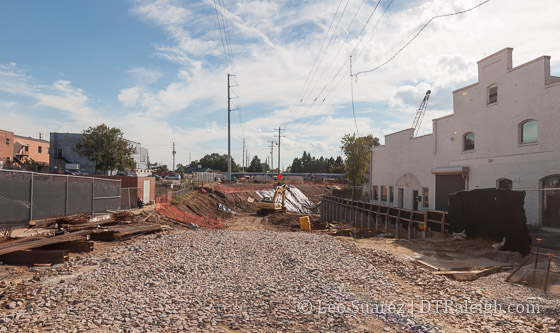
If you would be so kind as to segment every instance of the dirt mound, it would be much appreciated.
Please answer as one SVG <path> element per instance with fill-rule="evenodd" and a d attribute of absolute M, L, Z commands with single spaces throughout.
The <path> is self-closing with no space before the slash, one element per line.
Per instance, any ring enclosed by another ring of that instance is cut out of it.
<path fill-rule="evenodd" d="M 257 209 L 257 202 L 260 201 L 260 197 L 253 192 L 239 193 L 229 193 L 226 195 L 215 193 L 206 193 L 196 192 L 188 195 L 180 202 L 177 205 L 177 209 L 200 216 L 209 217 L 214 219 L 219 218 L 230 218 L 239 213 L 255 213 Z"/>
<path fill-rule="evenodd" d="M 297 188 L 314 203 L 317 204 L 322 200 L 323 195 L 330 194 L 334 187 L 330 185 L 320 185 L 300 184 L 296 184 L 292 186 L 294 186 Z"/>

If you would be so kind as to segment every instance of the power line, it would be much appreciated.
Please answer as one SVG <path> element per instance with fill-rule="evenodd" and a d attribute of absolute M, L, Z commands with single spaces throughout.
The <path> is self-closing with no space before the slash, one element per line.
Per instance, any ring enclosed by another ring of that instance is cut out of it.
<path fill-rule="evenodd" d="M 324 68 L 316 82 L 311 91 L 313 91 L 317 86 L 326 72 L 329 70 L 336 60 L 341 51 L 345 48 L 343 47 L 340 47 L 335 55 L 332 59 L 330 63 Z M 371 14 L 358 35 L 358 41 L 357 46 L 363 37 L 363 33 L 365 29 L 378 7 L 381 1 L 378 1 Z M 363 1 L 359 7 L 354 16 L 351 22 L 348 26 L 346 30 L 349 30 L 355 18 L 359 12 L 363 3 Z M 348 40 L 350 36 L 348 33 L 343 43 L 344 47 Z M 317 98 L 315 98 L 314 103 L 318 99 L 320 95 L 325 89 L 324 87 L 319 94 Z M 337 75 L 345 65 L 344 63 L 337 73 Z"/>
<path fill-rule="evenodd" d="M 214 0 L 214 6 L 218 23 L 221 39 L 225 57 L 227 67 L 229 68 L 230 67 L 229 65 L 228 54 L 226 50 L 225 42 L 224 41 L 224 37 L 222 31 L 221 22 L 218 11 L 217 7 L 216 0 Z"/>
<path fill-rule="evenodd" d="M 298 95 L 296 102 L 296 106 L 294 110 L 293 109 L 288 118 L 290 120 L 301 102 L 302 102 L 305 95 L 307 91 L 306 88 L 308 81 L 310 77 L 314 71 L 315 66 L 320 56 L 323 46 L 329 35 L 333 24 L 335 20 L 343 0 L 340 0 L 334 15 L 332 19 L 326 34 L 325 35 L 321 44 L 310 71 L 307 76 L 303 86 Z M 325 50 L 326 53 L 326 47 Z"/>
<path fill-rule="evenodd" d="M 313 102 L 308 106 L 306 110 L 310 110 L 310 109 L 324 92 L 328 86 L 332 84 L 341 73 L 341 72 L 346 66 L 346 64 L 342 64 L 338 70 L 329 83 L 325 84 Z M 349 71 L 345 71 L 340 77 L 340 79 L 336 86 L 323 98 L 313 111 L 311 111 L 307 117 L 303 118 L 304 119 L 303 123 L 306 123 L 316 111 L 318 109 L 319 109 L 334 89 L 336 89 L 342 80 Z M 376 5 L 368 17 L 367 21 L 364 24 L 358 36 L 359 41 L 364 37 L 363 32 L 364 32 L 376 11 L 381 1 L 378 1 Z M 381 20 L 391 5 L 393 1 L 392 0 L 385 9 L 384 13 L 383 13 L 374 27 L 370 32 L 370 33 L 374 31 Z M 351 54 L 354 53 L 359 46 L 359 42 L 358 42 L 354 48 L 351 52 Z M 291 121 L 285 124 L 287 128 L 289 123 L 294 123 Z"/>
<path fill-rule="evenodd" d="M 371 70 L 361 71 L 355 74 L 356 77 L 361 74 L 365 73 L 369 73 L 374 71 L 386 65 L 401 53 L 411 42 L 415 40 L 426 27 L 434 20 L 438 18 L 447 17 L 461 14 L 466 13 L 475 9 L 491 1 L 492 0 L 487 0 L 471 8 L 461 11 L 449 14 L 439 15 L 433 17 L 421 27 L 417 33 L 402 47 L 392 56 L 388 60 L 372 69 Z"/>

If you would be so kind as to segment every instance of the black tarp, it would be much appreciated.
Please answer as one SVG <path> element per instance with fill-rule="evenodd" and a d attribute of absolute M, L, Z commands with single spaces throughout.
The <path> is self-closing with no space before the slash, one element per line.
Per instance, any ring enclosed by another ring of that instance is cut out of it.
<path fill-rule="evenodd" d="M 524 206 L 525 191 L 501 190 L 491 188 L 459 192 L 449 195 L 449 208 L 450 230 L 454 232 L 466 232 L 468 238 L 476 238 L 481 237 L 488 240 L 500 242 L 505 236 L 506 240 L 503 250 L 514 251 L 518 252 L 525 256 L 530 252 L 531 240 L 526 225 L 526 218 Z"/>

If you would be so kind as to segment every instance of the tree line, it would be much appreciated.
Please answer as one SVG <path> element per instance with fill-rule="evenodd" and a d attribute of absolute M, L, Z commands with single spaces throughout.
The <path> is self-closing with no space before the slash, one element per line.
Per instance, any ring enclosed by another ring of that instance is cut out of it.
<path fill-rule="evenodd" d="M 360 137 L 355 135 L 345 134 L 341 140 L 341 150 L 344 154 L 344 159 L 340 156 L 327 158 L 323 157 L 316 158 L 308 152 L 304 151 L 301 158 L 296 157 L 287 171 L 297 173 L 345 173 L 350 183 L 354 187 L 361 185 L 366 181 L 366 177 L 370 162 L 370 150 L 372 146 L 380 146 L 379 139 L 371 135 Z M 135 168 L 135 163 L 132 155 L 137 152 L 132 145 L 125 139 L 122 131 L 117 128 L 110 128 L 104 124 L 83 130 L 83 136 L 74 149 L 81 156 L 85 157 L 94 162 L 96 171 L 102 170 L 106 173 L 110 170 L 121 170 Z M 227 172 L 228 164 L 228 156 L 224 154 L 212 153 L 190 163 L 191 166 L 198 166 Z M 269 166 L 261 161 L 258 156 L 254 156 L 246 171 L 251 172 L 265 172 L 269 170 Z M 167 165 L 158 163 L 152 164 L 148 162 L 149 168 L 157 172 L 167 172 Z M 233 172 L 238 172 L 242 169 L 232 158 L 231 164 Z M 184 171 L 184 165 L 178 164 L 177 172 Z"/>
<path fill-rule="evenodd" d="M 345 169 L 344 161 L 341 156 L 326 158 L 322 156 L 318 158 L 305 151 L 304 151 L 301 158 L 296 157 L 293 161 L 291 166 L 289 169 L 290 172 L 299 173 L 344 173 Z"/>

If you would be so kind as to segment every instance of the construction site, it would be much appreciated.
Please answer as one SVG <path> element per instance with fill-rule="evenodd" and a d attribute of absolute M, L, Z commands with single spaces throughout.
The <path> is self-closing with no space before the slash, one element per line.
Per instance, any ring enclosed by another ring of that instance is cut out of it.
<path fill-rule="evenodd" d="M 39 331 L 151 332 L 206 331 L 275 332 L 279 331 L 346 332 L 557 332 L 560 318 L 560 266 L 546 254 L 560 253 L 535 240 L 528 253 L 504 250 L 504 245 L 481 237 L 471 238 L 462 233 L 453 233 L 446 213 L 397 210 L 333 195 L 341 190 L 341 185 L 302 182 L 291 184 L 209 184 L 182 191 L 167 191 L 145 207 L 92 216 L 84 214 L 30 221 L 29 228 L 4 229 L 0 246 L 0 332 Z"/>

